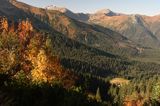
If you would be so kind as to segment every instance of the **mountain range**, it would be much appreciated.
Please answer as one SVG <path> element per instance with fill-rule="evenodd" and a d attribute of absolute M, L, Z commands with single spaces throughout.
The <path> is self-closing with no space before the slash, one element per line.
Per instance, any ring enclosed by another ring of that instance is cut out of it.
<path fill-rule="evenodd" d="M 74 13 L 67 9 L 63 8 L 54 7 L 55 9 L 54 11 L 49 9 L 51 9 L 51 7 L 46 7 L 46 9 L 41 9 L 29 6 L 26 4 L 12 0 L 11 2 L 15 7 L 19 8 L 24 11 L 28 13 L 34 14 L 34 16 L 40 20 L 44 20 L 46 24 L 49 24 L 50 28 L 62 33 L 63 34 L 68 38 L 75 40 L 79 42 L 95 48 L 105 51 L 109 52 L 107 51 L 113 52 L 117 55 L 116 51 L 119 51 L 120 48 L 123 51 L 128 50 L 134 54 L 135 53 L 139 53 L 141 50 L 141 46 L 136 45 L 134 42 L 128 39 L 121 34 L 114 31 L 108 28 L 102 27 L 104 26 L 94 25 L 90 24 L 79 21 L 79 19 L 78 18 L 84 15 L 86 16 L 86 14 L 74 14 Z M 76 16 L 78 20 L 72 19 L 71 16 L 73 16 L 73 15 Z M 64 12 L 69 15 L 70 15 L 70 17 L 62 13 L 63 12 Z"/>
<path fill-rule="evenodd" d="M 54 6 L 48 6 L 50 7 L 46 7 L 46 9 L 51 10 L 55 10 L 59 11 L 63 13 L 67 16 L 73 19 L 81 21 L 86 23 L 103 26 L 103 27 L 111 29 L 121 34 L 125 37 L 134 42 L 143 46 L 144 47 L 159 48 L 160 42 L 160 34 L 159 30 L 160 20 L 159 22 L 160 17 L 159 15 L 155 16 L 148 16 L 136 14 L 131 14 L 131 15 L 119 13 L 114 12 L 108 9 L 103 9 L 91 14 L 75 13 L 65 8 L 62 9 L 66 11 L 60 11 L 62 8 Z M 81 18 L 84 17 L 86 18 Z"/>

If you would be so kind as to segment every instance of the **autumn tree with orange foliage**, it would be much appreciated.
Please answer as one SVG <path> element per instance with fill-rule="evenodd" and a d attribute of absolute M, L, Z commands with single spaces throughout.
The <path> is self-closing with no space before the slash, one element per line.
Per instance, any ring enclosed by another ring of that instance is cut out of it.
<path fill-rule="evenodd" d="M 33 31 L 33 27 L 31 23 L 32 22 L 27 19 L 26 21 L 22 20 L 24 21 L 19 22 L 18 27 L 18 34 L 21 42 L 23 42 L 27 40 L 27 38 L 31 36 L 31 32 Z"/>
<path fill-rule="evenodd" d="M 0 30 L 3 31 L 7 32 L 9 27 L 8 21 L 7 18 L 3 17 L 4 18 L 1 18 L 0 22 L 1 26 L 0 24 Z"/>
<path fill-rule="evenodd" d="M 16 26 L 14 21 L 12 19 L 11 25 L 9 29 L 10 34 L 11 33 L 15 33 L 16 29 Z"/>
<path fill-rule="evenodd" d="M 14 38 L 18 46 L 14 48 L 12 47 L 16 45 L 14 44 L 10 45 L 11 43 L 9 43 L 9 44 L 11 48 L 12 49 L 7 48 L 7 44 L 5 47 L 4 43 L 2 44 L 4 49 L 5 48 L 8 52 L 9 53 L 5 55 L 5 59 L 4 57 L 0 58 L 0 63 L 4 64 L 4 70 L 14 70 L 13 74 L 16 79 L 16 73 L 20 71 L 21 70 L 23 70 L 27 77 L 32 81 L 39 84 L 43 82 L 48 83 L 53 83 L 58 82 L 62 84 L 65 88 L 69 88 L 73 86 L 77 77 L 71 72 L 67 70 L 66 70 L 61 66 L 59 57 L 52 54 L 52 51 L 54 51 L 52 47 L 52 42 L 47 43 L 50 38 L 34 30 L 30 20 L 24 20 L 18 23 L 17 26 L 18 29 L 16 29 L 16 25 L 13 21 L 9 26 L 7 18 L 2 18 L 1 24 L 0 25 L 2 30 L 1 32 L 2 34 L 2 31 L 8 32 L 3 36 L 7 38 L 3 39 L 4 42 L 8 42 L 8 38 L 9 34 L 13 35 L 13 40 Z M 5 52 L 0 51 L 0 54 L 3 54 Z M 11 51 L 13 50 L 17 52 L 15 52 Z M 6 62 L 2 61 L 5 60 Z"/>
<path fill-rule="evenodd" d="M 63 68 L 60 63 L 60 59 L 56 56 L 50 54 L 53 54 L 50 52 L 52 52 L 51 48 L 47 48 L 51 46 L 49 46 L 45 45 L 48 43 L 46 43 L 48 38 L 47 38 L 43 36 L 39 36 L 39 34 L 36 34 L 31 41 L 30 45 L 28 45 L 28 54 L 27 58 L 30 62 L 31 61 L 33 68 L 31 71 L 32 81 L 38 83 L 45 82 L 49 83 L 56 82 L 60 82 L 65 88 L 69 88 L 74 85 L 76 79 L 77 79 L 74 74 L 69 71 L 63 69 Z"/>

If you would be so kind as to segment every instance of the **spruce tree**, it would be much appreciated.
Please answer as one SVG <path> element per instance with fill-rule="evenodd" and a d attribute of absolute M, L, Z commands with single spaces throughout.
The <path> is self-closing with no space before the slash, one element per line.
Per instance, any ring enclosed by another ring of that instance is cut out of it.
<path fill-rule="evenodd" d="M 96 92 L 96 96 L 95 97 L 97 102 L 102 102 L 100 91 L 99 87 L 98 87 Z"/>

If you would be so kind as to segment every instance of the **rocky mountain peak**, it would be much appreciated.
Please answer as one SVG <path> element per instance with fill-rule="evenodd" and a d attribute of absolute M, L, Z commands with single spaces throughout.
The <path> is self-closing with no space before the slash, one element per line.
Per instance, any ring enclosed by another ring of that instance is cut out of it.
<path fill-rule="evenodd" d="M 65 13 L 70 10 L 66 9 L 68 8 L 53 6 L 55 5 L 52 5 L 45 7 L 45 9 L 50 10 L 56 10 L 60 12 Z"/>
<path fill-rule="evenodd" d="M 111 9 L 103 9 L 99 10 L 95 13 L 103 14 L 107 14 L 113 11 L 109 10 Z"/>
<path fill-rule="evenodd" d="M 119 14 L 115 13 L 109 9 L 100 9 L 102 10 L 98 10 L 95 14 L 98 14 L 110 16 L 118 15 Z"/>

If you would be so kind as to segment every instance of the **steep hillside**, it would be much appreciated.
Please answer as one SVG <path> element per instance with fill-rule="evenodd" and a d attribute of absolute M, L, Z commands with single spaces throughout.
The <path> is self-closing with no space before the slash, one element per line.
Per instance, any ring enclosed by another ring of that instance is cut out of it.
<path fill-rule="evenodd" d="M 96 16 L 92 15 L 89 21 L 89 22 L 100 25 L 102 25 L 102 26 L 110 28 L 119 32 L 123 35 L 129 39 L 130 39 L 135 42 L 144 46 L 151 47 L 158 47 L 160 43 L 159 42 L 158 38 L 157 37 L 152 31 L 152 30 L 149 29 L 147 25 L 149 24 L 143 19 L 143 16 L 137 15 L 131 15 L 127 16 L 129 15 L 114 16 L 110 17 L 109 16 L 105 16 L 99 17 L 101 16 Z"/>
<path fill-rule="evenodd" d="M 156 15 L 158 16 L 154 16 L 150 17 L 152 16 L 148 17 L 150 16 L 143 17 L 143 18 L 147 24 L 147 26 L 146 24 L 147 28 L 151 30 L 153 34 L 157 37 L 158 40 L 160 40 L 160 31 L 159 33 L 160 26 L 159 28 L 160 24 L 160 20 L 159 22 L 160 18 L 160 15 Z"/>
<path fill-rule="evenodd" d="M 119 54 L 131 54 L 131 51 L 134 55 L 135 54 L 142 52 L 140 50 L 141 48 L 131 41 L 124 37 L 120 34 L 109 29 L 99 26 L 95 25 L 91 25 L 77 21 L 71 18 L 70 18 L 63 14 L 61 12 L 68 11 L 70 12 L 70 11 L 64 8 L 62 8 L 54 7 L 55 10 L 54 11 L 49 9 L 42 9 L 29 6 L 26 4 L 20 2 L 12 1 L 11 3 L 18 8 L 21 9 L 26 12 L 34 14 L 35 18 L 41 20 L 47 24 L 55 30 L 62 33 L 67 37 L 74 40 L 92 47 L 100 49 L 104 51 L 109 51 L 113 53 L 118 54 L 117 50 L 118 51 L 120 50 Z M 125 52 L 126 50 L 130 52 Z M 62 11 L 60 12 L 57 11 Z"/>
<path fill-rule="evenodd" d="M 159 36 L 159 31 L 158 27 L 160 24 L 158 20 L 159 20 L 159 16 L 154 16 L 152 17 L 140 15 L 124 15 L 122 14 L 118 16 L 111 16 L 101 15 L 97 16 L 96 14 L 92 15 L 91 15 L 89 20 L 87 20 L 91 23 L 101 25 L 105 27 L 109 28 L 116 31 L 120 33 L 129 39 L 137 43 L 138 44 L 142 45 L 146 47 L 159 48 L 160 43 Z"/>
<path fill-rule="evenodd" d="M 160 39 L 159 26 L 160 25 L 159 20 L 160 16 L 159 15 L 150 17 L 151 16 L 137 15 L 129 15 L 120 13 L 116 13 L 108 9 L 105 9 L 99 10 L 96 12 L 92 14 L 83 14 L 84 17 L 88 17 L 84 20 L 79 17 L 77 17 L 78 13 L 74 13 L 69 10 L 72 15 L 69 15 L 67 11 L 60 11 L 63 8 L 58 7 L 56 7 L 60 9 L 53 8 L 49 8 L 49 10 L 56 10 L 61 12 L 65 14 L 67 16 L 72 18 L 73 19 L 81 21 L 87 23 L 94 24 L 102 26 L 106 28 L 109 28 L 113 30 L 118 32 L 128 39 L 133 41 L 136 43 L 141 45 L 145 47 L 150 47 L 155 48 L 159 47 L 160 43 Z"/>

